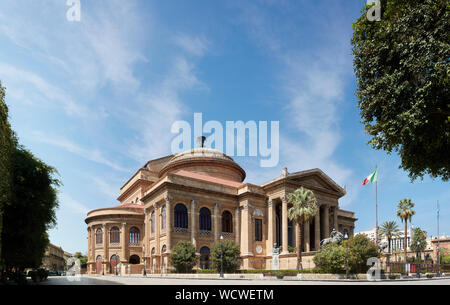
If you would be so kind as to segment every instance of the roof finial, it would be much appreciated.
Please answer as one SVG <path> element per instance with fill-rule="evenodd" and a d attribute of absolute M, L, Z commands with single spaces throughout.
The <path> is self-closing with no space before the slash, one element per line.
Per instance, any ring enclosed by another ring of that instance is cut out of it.
<path fill-rule="evenodd" d="M 282 175 L 280 176 L 284 177 L 287 177 L 288 175 L 288 171 L 286 167 L 282 169 Z"/>
<path fill-rule="evenodd" d="M 204 148 L 205 146 L 206 138 L 205 136 L 201 136 L 197 138 L 198 143 L 202 146 L 199 147 Z"/>

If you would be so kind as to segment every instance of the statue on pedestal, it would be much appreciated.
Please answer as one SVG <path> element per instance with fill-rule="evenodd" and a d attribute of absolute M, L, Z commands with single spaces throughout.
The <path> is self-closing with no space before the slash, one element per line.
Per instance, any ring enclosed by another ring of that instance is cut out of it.
<path fill-rule="evenodd" d="M 281 248 L 277 247 L 277 243 L 274 243 L 273 249 L 272 252 L 272 270 L 279 270 L 279 259 L 280 249 Z"/>

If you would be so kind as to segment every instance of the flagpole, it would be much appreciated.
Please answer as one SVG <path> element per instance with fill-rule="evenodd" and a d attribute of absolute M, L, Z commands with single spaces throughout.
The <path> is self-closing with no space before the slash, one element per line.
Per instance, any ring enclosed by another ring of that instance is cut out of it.
<path fill-rule="evenodd" d="M 378 177 L 377 178 L 375 182 L 376 182 L 376 244 L 378 247 L 378 237 L 379 239 L 378 234 L 378 200 L 377 185 Z M 377 164 L 376 167 L 376 175 L 378 176 L 377 169 Z"/>

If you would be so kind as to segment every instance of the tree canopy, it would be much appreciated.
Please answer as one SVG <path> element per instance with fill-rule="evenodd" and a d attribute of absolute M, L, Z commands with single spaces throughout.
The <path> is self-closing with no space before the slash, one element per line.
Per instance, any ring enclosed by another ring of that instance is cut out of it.
<path fill-rule="evenodd" d="M 225 273 L 232 273 L 239 269 L 240 265 L 240 249 L 239 245 L 234 242 L 230 240 L 225 240 L 220 242 L 216 242 L 213 246 L 211 254 L 215 269 L 220 272 L 222 258 L 221 255 L 221 251 L 223 251 L 223 269 Z"/>
<path fill-rule="evenodd" d="M 416 252 L 418 251 L 422 252 L 426 249 L 427 243 L 426 239 L 427 237 L 427 233 L 419 228 L 415 228 L 413 232 L 413 234 L 410 246 L 411 250 Z"/>
<path fill-rule="evenodd" d="M 187 241 L 180 241 L 174 248 L 170 257 L 169 258 L 170 262 L 175 268 L 178 273 L 188 273 L 192 271 L 192 269 L 196 264 L 199 257 L 196 253 L 195 246 L 191 243 Z"/>
<path fill-rule="evenodd" d="M 8 107 L 5 101 L 5 88 L 2 87 L 1 80 L 0 83 L 0 178 L 1 176 L 0 183 L 0 258 L 1 256 L 1 245 L 2 219 L 3 209 L 9 202 L 11 193 L 12 181 L 11 168 L 12 170 L 12 164 L 11 160 L 13 151 L 16 144 L 15 137 L 8 120 Z"/>
<path fill-rule="evenodd" d="M 450 20 L 448 0 L 381 0 L 381 20 L 376 22 L 367 20 L 366 13 L 369 7 L 364 8 L 361 16 L 353 25 L 352 49 L 354 57 L 354 67 L 358 84 L 356 93 L 361 116 L 366 131 L 371 137 L 369 143 L 373 148 L 385 150 L 389 153 L 396 150 L 401 158 L 400 168 L 406 170 L 412 180 L 428 175 L 448 181 L 450 177 L 450 109 L 449 79 L 450 39 Z"/>
<path fill-rule="evenodd" d="M 58 206 L 57 193 L 56 187 L 60 185 L 60 181 L 52 177 L 56 174 L 56 170 L 34 156 L 31 152 L 20 146 L 14 149 L 12 157 L 12 189 L 10 203 L 4 208 L 2 238 L 2 265 L 7 269 L 15 268 L 19 270 L 28 267 L 40 267 L 45 250 L 49 242 L 47 230 L 55 226 L 56 222 L 55 210 Z"/>

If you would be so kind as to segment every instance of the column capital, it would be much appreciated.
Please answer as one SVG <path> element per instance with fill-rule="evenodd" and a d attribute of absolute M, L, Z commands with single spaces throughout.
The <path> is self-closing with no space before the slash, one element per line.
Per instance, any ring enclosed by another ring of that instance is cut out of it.
<path fill-rule="evenodd" d="M 215 203 L 214 205 L 214 209 L 220 210 L 218 209 L 220 209 L 222 204 L 220 203 Z"/>
<path fill-rule="evenodd" d="M 166 194 L 166 197 L 165 195 L 164 199 L 166 202 L 167 203 L 171 203 L 173 202 L 173 198 L 170 194 Z"/>
<path fill-rule="evenodd" d="M 267 206 L 270 207 L 275 206 L 276 204 L 276 200 L 274 199 L 267 199 Z"/>
<path fill-rule="evenodd" d="M 154 205 L 154 209 L 158 209 L 160 205 L 159 203 L 154 203 L 153 207 Z"/>
<path fill-rule="evenodd" d="M 240 212 L 240 207 L 236 207 L 235 209 L 235 213 L 237 217 L 238 216 Z"/>
<path fill-rule="evenodd" d="M 243 209 L 248 211 L 249 210 L 253 207 L 252 206 L 250 203 L 245 203 L 247 204 L 243 205 Z"/>
<path fill-rule="evenodd" d="M 280 197 L 282 198 L 280 198 L 283 204 L 284 203 L 288 203 L 289 199 L 289 195 L 287 194 L 284 195 Z"/>
<path fill-rule="evenodd" d="M 192 199 L 190 203 L 191 203 L 192 206 L 194 206 L 198 204 L 198 200 L 194 199 Z"/>

